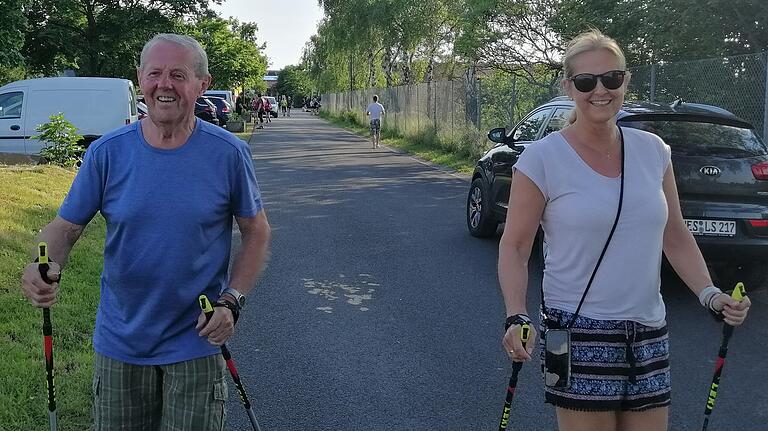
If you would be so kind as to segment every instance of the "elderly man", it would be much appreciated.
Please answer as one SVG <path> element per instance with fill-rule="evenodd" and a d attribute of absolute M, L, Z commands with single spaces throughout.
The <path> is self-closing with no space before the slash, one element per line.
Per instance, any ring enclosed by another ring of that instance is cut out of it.
<path fill-rule="evenodd" d="M 266 260 L 270 232 L 247 144 L 226 131 L 194 117 L 195 100 L 209 87 L 208 59 L 198 41 L 182 35 L 158 34 L 143 47 L 137 74 L 150 113 L 147 118 L 107 134 L 90 145 L 82 165 L 55 219 L 42 230 L 38 240 L 47 242 L 52 263 L 48 278 L 58 280 L 60 269 L 65 268 L 70 251 L 93 216 L 100 211 L 107 223 L 103 270 L 100 283 L 100 298 L 93 341 L 95 351 L 93 407 L 95 430 L 223 430 L 227 392 L 224 363 L 219 348 L 233 333 L 236 319 Z M 36 264 L 28 265 L 21 280 L 23 293 L 36 307 L 49 307 L 56 302 L 57 283 L 47 284 L 40 277 Z M 230 275 L 228 271 L 233 217 L 243 238 Z M 217 301 L 212 318 L 207 322 L 196 301 L 202 293 Z"/>

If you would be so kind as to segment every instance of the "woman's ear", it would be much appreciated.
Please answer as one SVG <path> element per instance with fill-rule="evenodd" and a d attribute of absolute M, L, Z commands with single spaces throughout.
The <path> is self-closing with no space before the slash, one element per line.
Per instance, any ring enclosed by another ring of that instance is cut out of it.
<path fill-rule="evenodd" d="M 564 94 L 572 100 L 573 100 L 572 91 L 573 93 L 573 85 L 572 81 L 566 78 L 562 80 L 562 86 Z"/>
<path fill-rule="evenodd" d="M 625 76 L 623 84 L 626 92 L 627 88 L 628 90 L 628 86 L 631 79 L 632 74 L 631 73 L 628 69 L 625 73 Z"/>

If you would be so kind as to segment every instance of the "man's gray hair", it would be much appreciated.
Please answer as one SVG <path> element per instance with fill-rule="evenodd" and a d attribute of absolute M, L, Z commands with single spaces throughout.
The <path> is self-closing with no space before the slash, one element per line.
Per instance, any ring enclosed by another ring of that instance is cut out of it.
<path fill-rule="evenodd" d="M 198 41 L 191 37 L 186 35 L 172 34 L 166 33 L 156 35 L 144 45 L 141 54 L 139 68 L 143 68 L 145 64 L 147 53 L 156 43 L 165 42 L 173 43 L 188 49 L 195 57 L 195 63 L 193 68 L 197 78 L 203 78 L 209 76 L 207 54 Z"/>

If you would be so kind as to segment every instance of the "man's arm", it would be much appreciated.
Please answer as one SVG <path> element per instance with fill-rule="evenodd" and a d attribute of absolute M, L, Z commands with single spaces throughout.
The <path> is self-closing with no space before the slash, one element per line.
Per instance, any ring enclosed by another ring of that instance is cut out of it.
<path fill-rule="evenodd" d="M 247 218 L 235 217 L 241 234 L 241 247 L 235 258 L 230 277 L 229 286 L 245 295 L 252 290 L 257 279 L 264 267 L 268 256 L 268 249 L 271 236 L 271 229 L 264 211 L 262 209 L 256 216 Z"/>
<path fill-rule="evenodd" d="M 34 306 L 48 308 L 57 302 L 58 281 L 60 277 L 61 268 L 66 264 L 70 251 L 81 235 L 85 226 L 71 223 L 58 216 L 45 227 L 38 236 L 30 256 L 31 263 L 37 256 L 37 243 L 45 241 L 48 245 L 48 251 L 51 262 L 47 276 L 54 282 L 49 285 L 42 280 L 36 263 L 28 264 L 22 276 L 22 293 Z"/>
<path fill-rule="evenodd" d="M 241 247 L 235 258 L 229 282 L 229 286 L 245 295 L 252 290 L 257 279 L 264 267 L 267 257 L 271 231 L 265 214 L 263 210 L 253 217 L 235 217 L 241 234 Z M 209 342 L 214 345 L 221 346 L 234 332 L 234 321 L 232 311 L 222 307 L 216 307 L 213 316 L 208 322 L 203 312 L 199 316 L 196 328 L 200 336 L 207 337 Z M 232 303 L 237 304 L 236 300 L 232 295 L 225 293 L 221 297 Z"/>

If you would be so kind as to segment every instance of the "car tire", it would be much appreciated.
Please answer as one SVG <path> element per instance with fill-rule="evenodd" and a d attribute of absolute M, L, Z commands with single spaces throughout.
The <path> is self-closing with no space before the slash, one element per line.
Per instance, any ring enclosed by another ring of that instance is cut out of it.
<path fill-rule="evenodd" d="M 477 178 L 472 181 L 467 200 L 466 214 L 467 220 L 467 226 L 471 235 L 480 238 L 488 238 L 493 236 L 496 232 L 499 222 L 495 220 L 491 211 L 490 199 L 487 195 L 485 186 L 482 178 Z"/>

